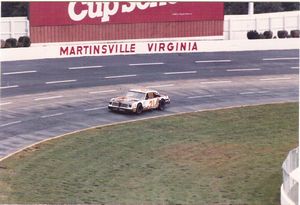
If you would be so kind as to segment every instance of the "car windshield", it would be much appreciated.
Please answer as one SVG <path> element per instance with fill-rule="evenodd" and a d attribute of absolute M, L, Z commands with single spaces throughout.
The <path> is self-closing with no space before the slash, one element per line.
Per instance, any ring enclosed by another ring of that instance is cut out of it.
<path fill-rule="evenodd" d="M 126 95 L 126 97 L 133 98 L 141 100 L 144 100 L 145 98 L 145 93 L 133 91 L 128 91 Z"/>

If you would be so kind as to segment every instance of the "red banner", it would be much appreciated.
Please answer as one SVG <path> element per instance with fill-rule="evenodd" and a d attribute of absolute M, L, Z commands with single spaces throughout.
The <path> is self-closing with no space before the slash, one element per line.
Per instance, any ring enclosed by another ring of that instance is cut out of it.
<path fill-rule="evenodd" d="M 30 2 L 30 22 L 31 26 L 46 26 L 86 24 L 121 23 L 138 23 L 157 22 L 180 21 L 218 20 L 223 20 L 224 18 L 223 3 L 213 2 Z"/>

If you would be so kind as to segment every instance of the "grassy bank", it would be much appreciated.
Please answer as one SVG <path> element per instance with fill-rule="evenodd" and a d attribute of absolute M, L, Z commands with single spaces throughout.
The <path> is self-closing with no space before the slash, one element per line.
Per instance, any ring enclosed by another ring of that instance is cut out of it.
<path fill-rule="evenodd" d="M 1 162 L 0 167 L 0 203 L 74 203 L 171 204 L 279 204 L 280 188 L 282 181 L 281 165 L 289 150 L 298 145 L 298 103 L 281 104 L 239 108 L 181 115 L 100 128 L 74 134 L 36 146 Z"/>

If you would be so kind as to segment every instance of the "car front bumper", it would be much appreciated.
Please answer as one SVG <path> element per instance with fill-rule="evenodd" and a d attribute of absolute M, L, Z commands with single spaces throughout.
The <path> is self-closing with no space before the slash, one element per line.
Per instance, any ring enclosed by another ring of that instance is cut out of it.
<path fill-rule="evenodd" d="M 132 113 L 136 112 L 136 108 L 126 107 L 120 107 L 112 105 L 108 105 L 108 109 L 113 111 L 128 112 L 134 112 Z"/>

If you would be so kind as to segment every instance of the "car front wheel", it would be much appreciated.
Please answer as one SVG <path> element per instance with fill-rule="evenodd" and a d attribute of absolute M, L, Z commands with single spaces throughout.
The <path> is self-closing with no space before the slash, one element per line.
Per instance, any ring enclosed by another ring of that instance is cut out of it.
<path fill-rule="evenodd" d="M 137 114 L 141 114 L 143 110 L 142 104 L 139 103 L 137 106 L 136 111 Z"/>
<path fill-rule="evenodd" d="M 158 109 L 162 111 L 165 109 L 165 100 L 161 100 L 159 103 L 159 105 Z"/>

